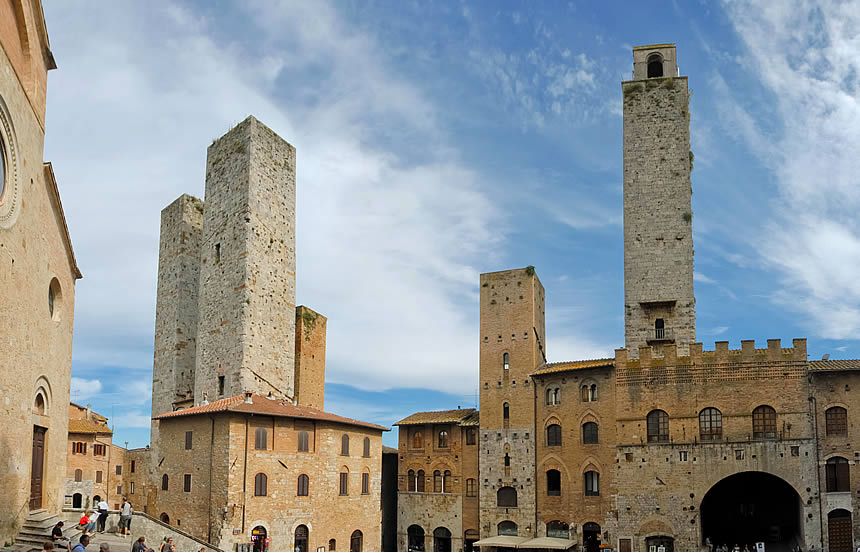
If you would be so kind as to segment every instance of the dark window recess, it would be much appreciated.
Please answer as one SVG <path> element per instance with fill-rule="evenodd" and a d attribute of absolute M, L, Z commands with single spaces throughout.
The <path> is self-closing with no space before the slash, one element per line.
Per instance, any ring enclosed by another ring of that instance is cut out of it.
<path fill-rule="evenodd" d="M 183 487 L 185 492 L 190 492 L 191 490 L 192 475 L 190 474 L 185 474 L 184 477 L 184 485 Z"/>
<path fill-rule="evenodd" d="M 186 431 L 185 436 L 185 448 L 186 450 L 190 450 L 192 449 L 193 437 L 193 431 Z"/>

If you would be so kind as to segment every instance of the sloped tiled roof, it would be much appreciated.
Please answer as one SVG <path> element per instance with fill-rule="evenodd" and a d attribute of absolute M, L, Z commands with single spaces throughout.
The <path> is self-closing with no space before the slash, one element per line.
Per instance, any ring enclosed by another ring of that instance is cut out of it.
<path fill-rule="evenodd" d="M 84 419 L 69 419 L 68 434 L 112 434 L 111 429 L 106 424 Z"/>
<path fill-rule="evenodd" d="M 256 394 L 252 394 L 250 403 L 246 403 L 244 394 L 218 400 L 207 404 L 165 413 L 153 417 L 154 421 L 171 418 L 227 412 L 253 414 L 270 416 L 322 421 L 362 427 L 382 431 L 388 431 L 387 427 L 337 415 L 306 406 L 296 405 L 284 400 L 272 399 Z"/>
<path fill-rule="evenodd" d="M 860 370 L 860 360 L 815 360 L 809 362 L 809 367 L 811 371 L 816 372 L 843 371 Z"/>
<path fill-rule="evenodd" d="M 461 423 L 474 415 L 477 416 L 477 411 L 473 408 L 462 409 L 438 411 L 422 412 L 415 413 L 395 423 L 395 426 L 420 425 L 429 424 Z"/>
<path fill-rule="evenodd" d="M 577 370 L 599 368 L 609 368 L 614 367 L 614 358 L 602 358 L 600 359 L 593 359 L 587 360 L 546 363 L 538 367 L 532 374 L 534 376 L 539 376 Z"/>
<path fill-rule="evenodd" d="M 479 411 L 475 410 L 472 414 L 467 416 L 460 422 L 460 426 L 479 426 L 480 421 L 479 418 Z"/>

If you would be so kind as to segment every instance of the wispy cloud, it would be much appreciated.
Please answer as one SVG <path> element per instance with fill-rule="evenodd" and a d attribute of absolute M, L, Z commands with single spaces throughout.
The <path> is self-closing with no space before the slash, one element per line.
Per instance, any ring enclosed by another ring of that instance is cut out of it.
<path fill-rule="evenodd" d="M 102 390 L 103 386 L 101 381 L 97 379 L 88 379 L 73 377 L 72 376 L 70 390 L 71 399 L 76 402 L 85 401 L 100 394 Z"/>
<path fill-rule="evenodd" d="M 860 281 L 856 277 L 856 267 L 860 266 L 860 221 L 856 216 L 860 202 L 860 85 L 860 44 L 855 33 L 860 24 L 860 5 L 856 2 L 827 2 L 775 3 L 727 2 L 726 10 L 747 50 L 745 60 L 772 99 L 774 113 L 759 113 L 745 108 L 738 102 L 730 103 L 730 120 L 737 123 L 743 138 L 775 175 L 779 188 L 774 214 L 766 223 L 757 244 L 760 256 L 780 275 L 784 289 L 774 297 L 788 307 L 808 315 L 808 332 L 830 338 L 854 338 L 860 330 Z"/>

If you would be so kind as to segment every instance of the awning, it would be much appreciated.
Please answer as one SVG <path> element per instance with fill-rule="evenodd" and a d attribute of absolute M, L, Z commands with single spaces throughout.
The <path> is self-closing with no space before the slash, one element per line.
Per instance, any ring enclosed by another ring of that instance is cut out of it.
<path fill-rule="evenodd" d="M 502 547 L 515 548 L 520 544 L 530 540 L 526 537 L 512 536 L 493 536 L 474 542 L 473 545 L 481 547 Z"/>
<path fill-rule="evenodd" d="M 578 543 L 574 540 L 561 538 L 547 537 L 540 537 L 518 544 L 517 548 L 523 550 L 552 549 L 566 551 Z"/>

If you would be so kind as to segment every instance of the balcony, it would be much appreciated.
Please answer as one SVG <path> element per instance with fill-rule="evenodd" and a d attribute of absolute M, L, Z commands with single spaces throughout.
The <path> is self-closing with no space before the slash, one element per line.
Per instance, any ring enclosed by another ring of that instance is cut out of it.
<path fill-rule="evenodd" d="M 646 339 L 647 343 L 669 343 L 675 341 L 673 329 L 668 328 L 656 328 L 652 329 L 649 329 Z"/>

